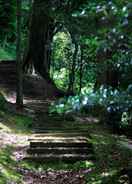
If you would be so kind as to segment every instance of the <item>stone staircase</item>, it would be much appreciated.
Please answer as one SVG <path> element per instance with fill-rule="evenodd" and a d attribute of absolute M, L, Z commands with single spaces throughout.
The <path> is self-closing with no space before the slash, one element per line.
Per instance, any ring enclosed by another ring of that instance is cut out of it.
<path fill-rule="evenodd" d="M 86 160 L 90 160 L 94 159 L 94 152 L 92 142 L 87 129 L 84 125 L 83 127 L 82 124 L 83 123 L 66 121 L 60 118 L 63 118 L 58 116 L 54 117 L 55 116 L 51 117 L 46 113 L 39 112 L 36 116 L 36 121 L 34 125 L 33 126 L 34 128 L 32 137 L 29 138 L 30 145 L 28 150 L 27 153 L 28 153 L 27 158 L 34 161 L 46 162 L 47 161 L 60 161 L 73 162 Z"/>
<path fill-rule="evenodd" d="M 73 132 L 69 133 L 68 132 L 66 133 L 62 132 L 64 133 L 47 133 L 35 134 L 29 139 L 30 143 L 30 146 L 27 152 L 28 154 L 27 158 L 34 161 L 46 162 L 47 161 L 64 161 L 73 162 L 85 160 L 89 160 L 93 159 L 93 147 L 91 142 L 90 139 L 83 135 L 83 133 L 77 133 Z"/>
<path fill-rule="evenodd" d="M 29 140 L 30 144 L 29 148 L 27 151 L 27 159 L 39 161 L 44 163 L 46 161 L 66 161 L 73 162 L 77 161 L 93 159 L 93 147 L 89 137 L 88 132 L 86 128 L 76 124 L 72 125 L 72 122 L 66 122 L 62 120 L 57 117 L 56 118 L 52 118 L 48 116 L 48 104 L 45 104 L 45 100 L 41 100 L 44 94 L 45 85 L 43 83 L 44 81 L 37 78 L 27 77 L 29 78 L 24 78 L 24 98 L 29 96 L 32 100 L 34 99 L 38 101 L 34 103 L 32 102 L 25 105 L 30 108 L 35 110 L 36 113 L 41 112 L 38 115 L 37 120 L 34 126 L 35 128 L 32 136 Z M 0 61 L 0 89 L 4 89 L 4 91 L 11 93 L 16 91 L 16 82 L 17 78 L 16 71 L 16 66 L 15 61 Z M 40 103 L 39 100 L 37 100 L 40 99 Z"/>

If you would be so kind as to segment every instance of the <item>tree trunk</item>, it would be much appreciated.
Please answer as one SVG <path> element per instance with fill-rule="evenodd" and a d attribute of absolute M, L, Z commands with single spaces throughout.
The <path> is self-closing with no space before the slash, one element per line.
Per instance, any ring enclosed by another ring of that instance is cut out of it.
<path fill-rule="evenodd" d="M 73 60 L 71 70 L 69 74 L 69 82 L 68 93 L 70 94 L 74 94 L 74 89 L 75 75 L 75 70 L 77 57 L 78 51 L 78 43 L 75 41 L 73 42 L 75 46 L 73 56 Z"/>
<path fill-rule="evenodd" d="M 83 46 L 80 46 L 80 50 L 81 54 L 80 59 L 79 72 L 79 93 L 81 93 L 82 85 L 83 71 Z"/>
<path fill-rule="evenodd" d="M 20 0 L 18 0 L 16 1 L 17 5 L 17 34 L 16 49 L 16 58 L 17 64 L 16 62 L 17 66 L 17 87 L 16 91 L 17 89 L 16 94 L 17 92 L 16 100 L 16 104 L 18 108 L 21 108 L 23 105 L 23 76 L 22 67 L 21 52 L 21 11 L 22 1 Z"/>
<path fill-rule="evenodd" d="M 54 34 L 55 26 L 55 22 L 50 16 L 48 12 L 49 12 L 46 8 L 45 2 L 44 2 L 41 7 L 38 3 L 37 5 L 37 0 L 35 0 L 33 4 L 31 22 L 30 26 L 29 43 L 28 52 L 24 62 L 24 68 L 25 68 L 31 64 L 33 64 L 35 71 L 47 81 L 47 85 L 48 85 L 52 86 L 52 90 L 59 95 L 64 95 L 64 92 L 58 89 L 54 83 L 50 76 L 51 54 L 52 48 L 52 43 Z"/>

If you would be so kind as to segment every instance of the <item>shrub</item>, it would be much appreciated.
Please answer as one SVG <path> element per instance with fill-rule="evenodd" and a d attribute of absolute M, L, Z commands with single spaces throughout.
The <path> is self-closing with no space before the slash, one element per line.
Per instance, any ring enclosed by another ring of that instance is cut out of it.
<path fill-rule="evenodd" d="M 92 91 L 86 91 L 79 95 L 72 97 L 64 98 L 57 101 L 50 107 L 50 111 L 51 115 L 53 113 L 64 114 L 68 112 L 80 113 L 82 114 L 98 116 L 100 118 L 101 122 L 102 120 L 111 127 L 117 132 L 124 130 L 126 130 L 131 127 L 132 127 L 131 117 L 130 112 L 132 108 L 132 85 L 129 85 L 127 90 L 125 91 L 114 90 L 110 87 L 106 89 L 103 85 L 99 90 L 95 92 L 91 90 Z M 124 119 L 127 113 L 127 115 L 129 120 Z"/>

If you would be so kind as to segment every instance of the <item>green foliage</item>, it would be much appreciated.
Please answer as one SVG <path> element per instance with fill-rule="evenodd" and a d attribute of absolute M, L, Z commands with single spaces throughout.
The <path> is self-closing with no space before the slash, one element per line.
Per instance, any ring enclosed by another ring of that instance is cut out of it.
<path fill-rule="evenodd" d="M 131 119 L 132 117 L 130 109 L 132 108 L 132 96 L 129 87 L 127 91 L 120 91 L 116 90 L 114 91 L 110 88 L 107 89 L 102 87 L 99 91 L 94 92 L 90 90 L 83 91 L 81 95 L 67 98 L 61 99 L 50 107 L 50 114 L 54 113 L 63 114 L 71 112 L 76 113 L 81 113 L 87 115 L 92 115 L 97 116 L 106 123 L 112 127 L 113 127 L 114 131 L 117 131 L 122 130 L 127 132 L 128 130 L 132 130 L 132 123 Z"/>
<path fill-rule="evenodd" d="M 15 183 L 13 182 L 18 183 L 22 182 L 21 181 L 21 174 L 20 176 L 16 170 L 16 163 L 11 157 L 11 152 L 12 148 L 11 147 L 8 147 L 0 149 L 0 184 L 11 183 L 9 182 Z"/>
<path fill-rule="evenodd" d="M 17 133 L 18 132 L 30 132 L 31 131 L 32 123 L 32 118 L 31 118 L 27 116 L 17 115 L 15 115 L 9 118 L 9 120 L 15 125 Z"/>
<path fill-rule="evenodd" d="M 0 21 L 1 19 L 0 26 L 0 42 L 4 41 L 5 40 L 11 41 L 14 40 L 15 34 L 15 18 L 16 14 L 15 13 L 16 6 L 16 2 L 15 0 L 11 0 L 3 1 L 5 0 L 0 0 Z"/>
<path fill-rule="evenodd" d="M 25 115 L 26 116 L 22 115 L 19 115 L 6 112 L 3 116 L 4 117 L 6 121 L 5 120 L 5 124 L 7 124 L 7 126 L 8 126 L 14 131 L 17 133 L 30 133 L 32 126 L 32 122 L 33 122 L 31 117 L 29 117 Z"/>
<path fill-rule="evenodd" d="M 21 115 L 13 113 L 8 112 L 7 106 L 7 104 L 3 110 L 3 107 L 1 111 L 0 109 L 0 115 L 2 118 L 4 122 L 5 128 L 8 127 L 7 129 L 14 131 L 16 133 L 30 133 L 32 129 L 33 119 L 30 117 L 26 115 Z"/>
<path fill-rule="evenodd" d="M 54 36 L 53 47 L 52 59 L 51 68 L 51 75 L 55 82 L 57 86 L 63 89 L 66 89 L 68 81 L 69 67 L 70 64 L 72 59 L 72 54 L 73 56 L 72 50 L 71 52 L 72 46 L 71 39 L 69 34 L 65 32 L 59 32 Z"/>
<path fill-rule="evenodd" d="M 0 26 L 0 60 L 6 60 L 15 59 L 16 55 L 16 45 L 15 47 L 16 41 L 16 0 L 10 0 L 4 1 L 6 0 L 0 0 L 0 21 L 1 19 Z M 30 13 L 29 7 L 29 3 L 26 1 L 24 1 L 22 7 L 22 15 L 23 13 L 22 20 L 22 53 L 24 49 L 26 44 L 27 44 L 27 38 L 29 26 L 29 11 Z"/>
<path fill-rule="evenodd" d="M 132 77 L 131 73 L 132 69 L 132 56 L 130 52 L 132 51 L 128 50 L 130 51 L 128 52 L 124 55 L 125 54 L 120 55 L 122 56 L 118 55 L 118 62 L 119 70 L 121 74 L 120 83 L 121 88 L 126 89 L 130 87 L 132 81 Z"/>

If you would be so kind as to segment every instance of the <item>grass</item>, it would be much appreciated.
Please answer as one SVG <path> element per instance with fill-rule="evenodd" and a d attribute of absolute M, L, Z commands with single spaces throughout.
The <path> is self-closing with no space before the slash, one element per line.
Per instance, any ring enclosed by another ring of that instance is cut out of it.
<path fill-rule="evenodd" d="M 12 151 L 11 147 L 7 146 L 6 148 L 2 148 L 0 151 L 0 184 L 4 184 L 16 182 L 14 183 L 20 183 L 21 181 L 21 175 L 17 173 L 19 172 L 16 171 L 17 164 L 11 157 L 11 151 Z"/>
<path fill-rule="evenodd" d="M 8 130 L 9 128 L 12 132 L 16 133 L 20 133 L 27 134 L 31 132 L 32 122 L 33 121 L 32 118 L 24 115 L 19 115 L 7 112 L 8 111 L 0 111 L 0 117 L 4 118 L 3 119 L 2 125 L 0 122 L 0 126 L 4 126 L 5 124 L 5 128 L 6 126 Z"/>

